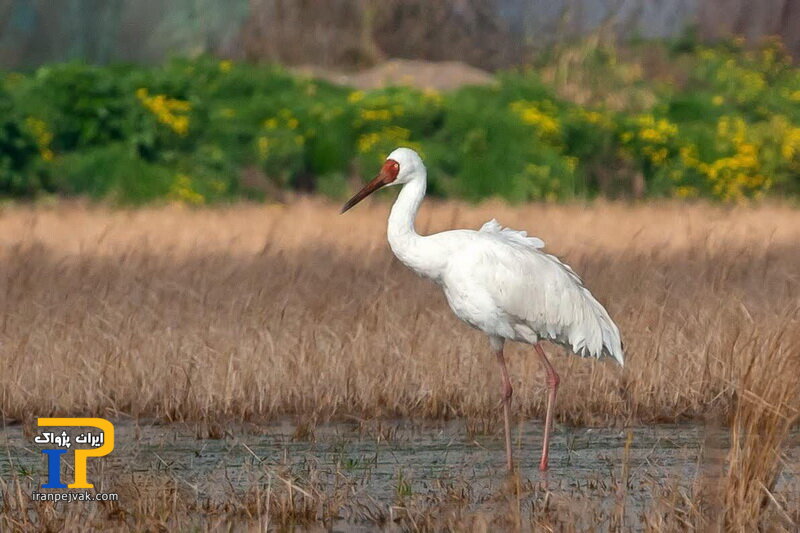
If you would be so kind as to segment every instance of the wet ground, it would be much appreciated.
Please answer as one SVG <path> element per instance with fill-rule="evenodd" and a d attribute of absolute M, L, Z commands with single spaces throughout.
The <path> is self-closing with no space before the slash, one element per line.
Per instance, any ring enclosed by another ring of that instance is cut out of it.
<path fill-rule="evenodd" d="M 419 425 L 404 421 L 326 424 L 309 429 L 286 422 L 262 426 L 237 426 L 216 430 L 201 426 L 176 424 L 161 425 L 127 422 L 116 422 L 116 447 L 108 457 L 91 459 L 90 479 L 101 462 L 102 490 L 114 491 L 114 478 L 140 472 L 171 476 L 199 496 L 212 499 L 259 484 L 280 483 L 288 477 L 302 483 L 304 476 L 311 476 L 322 485 L 343 481 L 349 484 L 351 496 L 390 505 L 404 494 L 425 494 L 451 482 L 467 486 L 473 498 L 494 492 L 505 482 L 505 462 L 501 432 L 470 437 L 463 422 Z M 541 440 L 541 425 L 531 421 L 515 429 L 514 447 L 523 480 L 546 483 L 548 491 L 579 492 L 606 498 L 619 494 L 619 487 L 625 487 L 626 504 L 636 510 L 646 507 L 655 487 L 667 483 L 690 487 L 700 469 L 718 469 L 728 444 L 726 430 L 694 425 L 665 425 L 616 429 L 557 427 L 551 446 L 551 471 L 545 476 L 537 470 Z M 31 435 L 25 437 L 21 426 L 8 426 L 0 435 L 0 474 L 4 477 L 17 473 L 37 484 L 46 480 L 46 459 Z M 796 490 L 800 455 L 800 438 L 795 434 L 780 485 Z M 72 476 L 68 454 L 64 459 L 63 479 L 70 483 Z"/>

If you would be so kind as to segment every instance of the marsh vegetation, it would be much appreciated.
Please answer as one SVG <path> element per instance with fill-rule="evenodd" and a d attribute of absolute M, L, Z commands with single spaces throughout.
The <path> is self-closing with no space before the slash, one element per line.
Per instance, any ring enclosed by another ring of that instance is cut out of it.
<path fill-rule="evenodd" d="M 4 206 L 0 214 L 0 408 L 6 424 L 31 432 L 37 416 L 103 416 L 109 419 L 189 424 L 201 439 L 231 437 L 242 424 L 258 427 L 289 418 L 298 441 L 313 441 L 315 429 L 333 421 L 376 426 L 387 420 L 459 422 L 462 438 L 500 439 L 498 378 L 483 336 L 455 320 L 438 291 L 397 264 L 384 241 L 386 206 L 374 203 L 340 219 L 335 204 L 300 199 L 287 205 L 240 205 L 198 209 L 173 206 L 118 210 L 67 203 L 50 206 Z M 509 207 L 495 202 L 473 206 L 452 202 L 432 202 L 422 208 L 418 230 L 426 233 L 452 227 L 477 227 L 491 217 L 544 238 L 548 249 L 575 267 L 618 323 L 626 344 L 626 367 L 568 356 L 555 347 L 547 347 L 563 380 L 556 408 L 556 423 L 563 428 L 602 426 L 620 430 L 647 424 L 692 422 L 711 429 L 699 448 L 717 451 L 716 467 L 699 469 L 689 485 L 657 485 L 648 490 L 658 512 L 639 514 L 636 523 L 607 522 L 612 529 L 673 529 L 719 524 L 730 529 L 792 530 L 800 521 L 795 476 L 779 486 L 782 473 L 796 472 L 798 458 L 790 440 L 800 407 L 800 278 L 800 212 L 780 204 L 728 207 L 706 205 L 600 203 Z M 28 501 L 22 488 L 37 481 L 18 472 L 3 476 L 3 529 L 48 524 L 75 528 L 89 518 L 109 526 L 174 524 L 189 512 L 224 518 L 232 511 L 257 525 L 269 509 L 271 524 L 321 526 L 338 515 L 337 476 L 318 477 L 309 466 L 265 491 L 264 478 L 214 504 L 152 471 L 149 489 L 116 504 L 51 508 Z M 524 474 L 498 495 L 518 504 L 518 515 L 501 506 L 487 507 L 458 480 L 442 484 L 441 496 L 415 500 L 421 513 L 403 522 L 367 516 L 362 523 L 411 529 L 474 528 L 513 524 L 525 530 L 545 525 L 569 529 L 568 516 L 598 504 L 591 494 L 545 488 Z M 538 423 L 545 401 L 543 376 L 528 346 L 511 346 L 507 355 L 515 388 L 513 413 L 524 429 Z M 621 477 L 607 479 L 609 495 L 626 495 L 621 456 L 617 465 Z M 488 444 L 486 453 L 501 461 L 502 452 Z"/>

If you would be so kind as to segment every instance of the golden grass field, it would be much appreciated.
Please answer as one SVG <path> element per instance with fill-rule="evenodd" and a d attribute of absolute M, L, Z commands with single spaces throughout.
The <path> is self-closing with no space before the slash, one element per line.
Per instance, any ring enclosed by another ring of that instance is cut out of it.
<path fill-rule="evenodd" d="M 0 207 L 0 409 L 6 423 L 33 424 L 36 416 L 96 416 L 201 423 L 211 435 L 233 422 L 261 422 L 288 415 L 306 428 L 328 419 L 463 418 L 468 431 L 499 431 L 500 377 L 484 336 L 457 321 L 437 287 L 411 274 L 393 257 L 385 240 L 386 204 L 375 200 L 339 217 L 338 206 L 306 198 L 284 206 L 244 204 L 196 210 L 172 206 L 122 210 L 76 203 Z M 781 461 L 780 451 L 800 411 L 800 211 L 782 203 L 735 207 L 674 203 L 636 204 L 608 203 L 510 206 L 428 202 L 423 206 L 416 228 L 423 233 L 458 227 L 476 228 L 490 218 L 541 237 L 550 251 L 572 266 L 619 324 L 626 350 L 626 366 L 564 355 L 560 348 L 545 346 L 563 379 L 555 409 L 558 424 L 619 426 L 690 420 L 731 428 L 732 441 L 720 494 L 726 528 L 745 530 L 762 520 Z M 514 387 L 513 416 L 532 425 L 545 409 L 544 378 L 530 346 L 510 345 L 507 354 Z M 664 528 L 704 523 L 704 506 L 683 498 L 663 520 Z M 778 512 L 783 518 L 768 527 L 790 529 L 800 518 L 800 506 Z"/>

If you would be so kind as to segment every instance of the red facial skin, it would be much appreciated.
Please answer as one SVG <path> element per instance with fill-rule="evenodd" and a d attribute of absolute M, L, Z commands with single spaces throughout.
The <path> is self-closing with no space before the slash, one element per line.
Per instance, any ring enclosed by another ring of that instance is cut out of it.
<path fill-rule="evenodd" d="M 346 202 L 342 208 L 341 213 L 344 213 L 373 192 L 387 185 L 392 183 L 396 180 L 399 173 L 400 167 L 398 162 L 388 158 L 381 168 L 379 174 L 350 199 Z"/>

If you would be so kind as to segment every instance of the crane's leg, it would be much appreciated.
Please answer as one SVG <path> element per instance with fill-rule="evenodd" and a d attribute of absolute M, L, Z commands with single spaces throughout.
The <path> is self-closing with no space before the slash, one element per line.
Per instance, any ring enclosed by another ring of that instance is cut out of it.
<path fill-rule="evenodd" d="M 510 408 L 513 390 L 507 369 L 503 353 L 503 347 L 501 343 L 499 348 L 495 348 L 495 353 L 501 369 L 502 377 L 502 393 L 504 417 L 505 436 L 505 440 L 507 460 L 507 465 L 509 472 L 513 472 L 513 464 L 511 438 L 510 417 Z"/>
<path fill-rule="evenodd" d="M 546 471 L 548 468 L 548 458 L 550 434 L 552 423 L 553 409 L 560 380 L 558 375 L 553 367 L 550 363 L 544 351 L 538 342 L 534 346 L 536 351 L 539 355 L 545 369 L 547 376 L 548 394 L 542 454 L 540 465 L 539 467 L 540 471 Z"/>

